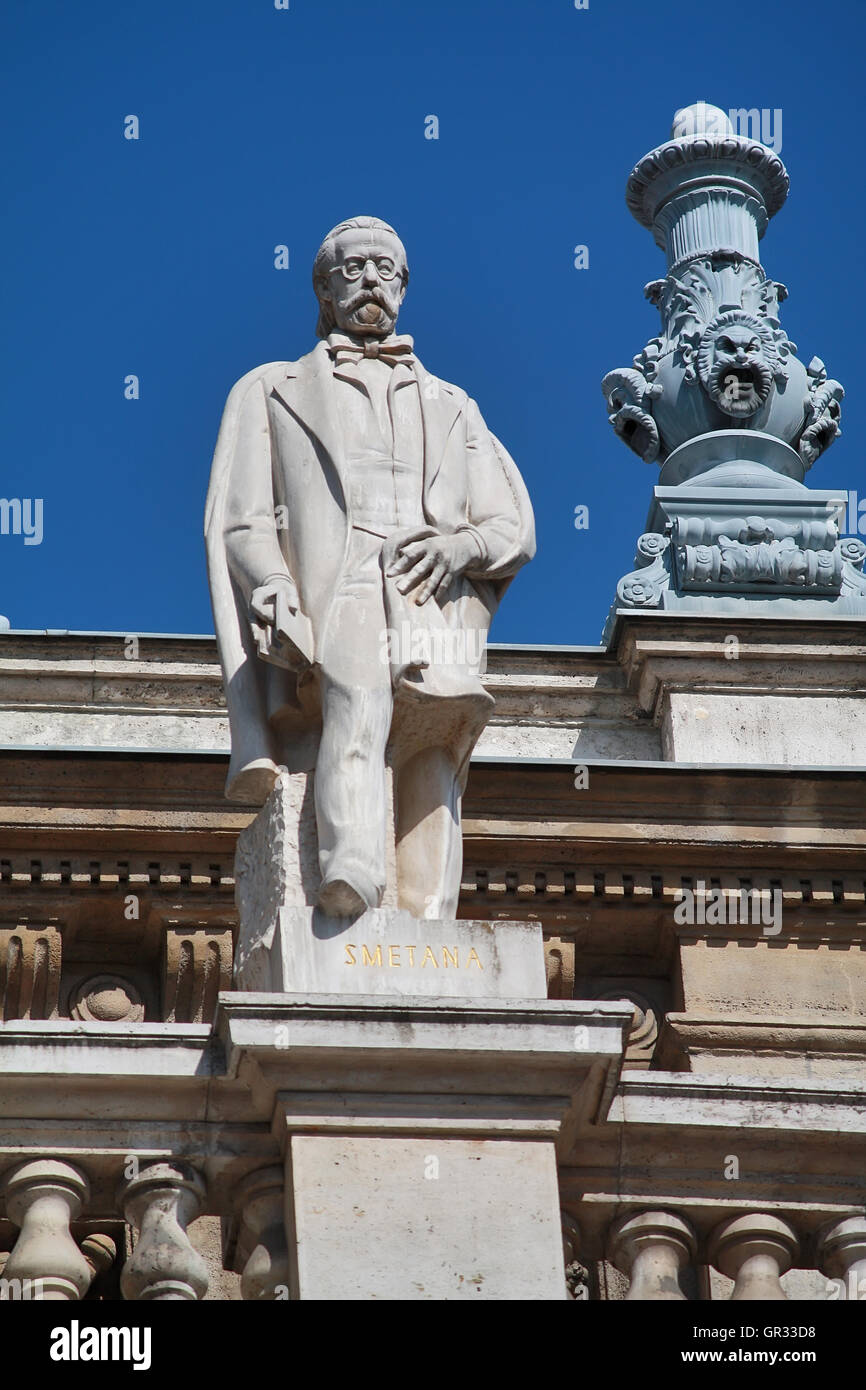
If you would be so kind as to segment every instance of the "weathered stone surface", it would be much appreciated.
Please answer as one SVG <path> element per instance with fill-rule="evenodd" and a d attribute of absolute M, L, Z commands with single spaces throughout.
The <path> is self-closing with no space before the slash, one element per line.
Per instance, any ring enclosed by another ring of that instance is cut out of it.
<path fill-rule="evenodd" d="M 191 1222 L 187 1231 L 191 1245 L 204 1261 L 207 1268 L 208 1285 L 202 1301 L 241 1301 L 240 1275 L 223 1267 L 221 1228 L 220 1217 L 202 1216 Z"/>
<path fill-rule="evenodd" d="M 449 1139 L 355 1139 L 344 1136 L 294 1136 L 286 1176 L 292 1187 L 293 1234 L 297 1242 L 297 1294 L 300 1298 L 335 1300 L 557 1300 L 566 1298 L 554 1151 L 546 1144 Z"/>
<path fill-rule="evenodd" d="M 610 1255 L 615 1266 L 629 1275 L 630 1284 L 626 1299 L 630 1301 L 686 1301 L 679 1282 L 680 1271 L 693 1258 L 697 1244 L 694 1232 L 684 1218 L 660 1211 L 635 1214 L 629 1213 L 615 1223 L 609 1237 Z"/>
<path fill-rule="evenodd" d="M 143 1021 L 145 1014 L 145 1006 L 140 994 L 133 983 L 115 974 L 104 974 L 83 979 L 76 987 L 70 996 L 69 1011 L 71 1018 L 87 1022 L 109 1023 L 120 1022 L 135 1023 Z"/>
<path fill-rule="evenodd" d="M 784 1079 L 807 1074 L 810 1078 L 832 1080 L 841 1085 L 858 1081 L 866 1068 L 866 1021 L 834 1023 L 809 1015 L 720 1017 L 695 1014 L 672 1013 L 667 1016 L 659 1042 L 657 1058 L 661 1065 L 687 1067 L 694 1073 L 716 1075 L 721 1073 Z"/>
<path fill-rule="evenodd" d="M 232 993 L 222 996 L 217 1021 L 229 1081 L 242 1080 L 269 1115 L 276 1100 L 272 1133 L 448 1135 L 517 1139 L 550 1139 L 567 1151 L 581 1127 L 599 1122 L 610 1106 L 632 1009 L 617 1003 L 537 1000 L 397 999 L 371 996 Z"/>
<path fill-rule="evenodd" d="M 126 1261 L 121 1279 L 123 1295 L 126 1300 L 190 1301 L 202 1298 L 207 1290 L 208 1276 L 207 1263 L 195 1248 L 187 1233 L 187 1225 L 198 1215 L 205 1196 L 205 1183 L 191 1165 L 158 1163 L 147 1166 L 125 1182 L 119 1195 L 127 1221 L 138 1228 L 138 1237 L 131 1257 Z"/>
<path fill-rule="evenodd" d="M 122 635 L 74 633 L 16 633 L 4 634 L 0 648 L 0 741 L 10 747 L 89 749 L 146 749 L 184 753 L 229 753 L 229 730 L 215 640 L 212 636 L 138 635 L 138 657 L 125 660 Z M 483 686 L 497 700 L 494 712 L 477 745 L 479 755 L 505 757 L 570 757 L 576 738 L 583 740 L 583 755 L 594 758 L 658 758 L 658 731 L 642 719 L 618 662 L 602 647 L 527 647 L 493 643 L 487 647 Z M 226 806 L 226 817 L 239 814 Z"/>
<path fill-rule="evenodd" d="M 3 1187 L 6 1213 L 19 1229 L 18 1238 L 3 1271 L 7 1279 L 29 1280 L 40 1287 L 40 1296 L 47 1301 L 76 1301 L 82 1297 L 93 1277 L 93 1270 L 70 1233 L 70 1222 L 78 1216 L 90 1192 L 86 1175 L 74 1165 L 54 1159 L 41 1159 L 19 1164 L 4 1174 Z"/>
<path fill-rule="evenodd" d="M 282 770 L 259 813 L 239 836 L 235 861 L 236 897 L 243 939 L 262 922 L 272 922 L 280 909 L 315 905 L 321 881 L 318 839 L 314 802 L 315 771 L 292 773 Z M 392 774 L 386 769 L 386 786 L 388 803 L 386 815 L 386 886 L 382 901 L 385 907 L 396 906 L 396 869 Z"/>
<path fill-rule="evenodd" d="M 187 928 L 167 926 L 164 939 L 163 984 L 163 1018 L 169 1022 L 200 1023 L 212 1021 L 219 991 L 229 988 L 231 983 L 233 951 L 231 928 Z"/>
<path fill-rule="evenodd" d="M 285 1219 L 285 1185 L 283 1167 L 275 1164 L 254 1171 L 248 1175 L 238 1190 L 236 1212 L 239 1223 L 238 1247 L 235 1252 L 236 1266 L 242 1270 L 240 1289 L 242 1298 L 248 1301 L 283 1300 L 288 1298 L 291 1278 Z"/>
<path fill-rule="evenodd" d="M 236 957 L 236 984 L 245 990 L 305 993 L 482 998 L 547 998 L 547 987 L 541 928 L 536 923 L 420 920 L 401 909 L 370 909 L 351 923 L 335 921 L 313 908 L 281 908 L 274 924 L 256 937 L 242 934 Z"/>
<path fill-rule="evenodd" d="M 847 767 L 866 766 L 866 624 L 848 619 L 756 621 L 745 609 L 739 614 L 695 615 L 689 619 L 647 614 L 619 620 L 618 648 L 640 706 L 650 713 L 660 732 L 663 758 L 671 762 Z"/>
<path fill-rule="evenodd" d="M 866 1023 L 866 962 L 860 940 L 845 949 L 843 941 L 786 940 L 787 932 L 796 926 L 796 913 L 786 923 L 783 911 L 778 937 L 756 938 L 732 927 L 733 940 L 726 940 L 707 927 L 705 938 L 680 937 L 681 984 L 685 1008 L 735 1020 L 738 1016 L 787 1019 L 842 1024 Z"/>
<path fill-rule="evenodd" d="M 866 766 L 866 703 L 843 695 L 803 697 L 758 691 L 747 694 L 716 694 L 708 692 L 671 692 L 661 728 L 664 752 L 671 761 L 694 762 L 823 765 L 831 758 L 835 762 Z"/>
<path fill-rule="evenodd" d="M 852 922 L 830 942 L 805 928 L 802 915 L 793 905 L 785 908 L 783 890 L 777 889 L 778 918 L 764 926 L 734 921 L 727 926 L 677 927 L 679 964 L 678 994 L 683 1000 L 682 1010 L 666 1014 L 657 1052 L 657 1064 L 704 1073 L 728 1072 L 782 1077 L 803 1075 L 854 1081 L 862 1072 L 866 1050 L 866 970 L 862 950 L 862 927 Z M 718 899 L 734 903 L 741 912 L 745 895 L 735 893 Z"/>

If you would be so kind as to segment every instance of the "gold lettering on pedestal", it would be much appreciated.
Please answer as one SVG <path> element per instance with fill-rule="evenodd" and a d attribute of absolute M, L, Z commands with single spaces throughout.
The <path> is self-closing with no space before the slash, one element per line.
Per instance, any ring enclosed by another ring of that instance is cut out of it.
<path fill-rule="evenodd" d="M 343 964 L 347 966 L 384 966 L 383 948 L 380 943 L 372 951 L 365 942 L 360 944 L 361 960 L 357 958 L 358 944 L 347 942 L 344 946 L 345 954 Z M 441 961 L 437 958 L 436 949 L 428 944 L 424 946 L 424 952 L 419 968 L 425 968 L 428 964 L 434 968 L 461 968 L 458 946 L 437 948 L 441 951 Z M 414 967 L 416 946 L 412 944 L 400 943 L 387 946 L 388 955 L 387 964 L 388 968 L 403 968 L 408 963 L 400 956 L 401 950 L 407 953 L 409 967 Z M 476 948 L 471 948 L 462 965 L 465 970 L 474 966 L 480 970 L 484 969 Z"/>

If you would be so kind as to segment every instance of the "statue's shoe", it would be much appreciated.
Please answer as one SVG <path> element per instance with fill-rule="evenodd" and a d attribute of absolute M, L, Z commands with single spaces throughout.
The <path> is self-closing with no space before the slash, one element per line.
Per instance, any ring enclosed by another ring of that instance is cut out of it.
<path fill-rule="evenodd" d="M 370 905 L 356 888 L 346 880 L 341 878 L 333 878 L 322 883 L 318 893 L 318 903 L 321 909 L 330 916 L 345 918 L 355 917 L 366 910 Z"/>

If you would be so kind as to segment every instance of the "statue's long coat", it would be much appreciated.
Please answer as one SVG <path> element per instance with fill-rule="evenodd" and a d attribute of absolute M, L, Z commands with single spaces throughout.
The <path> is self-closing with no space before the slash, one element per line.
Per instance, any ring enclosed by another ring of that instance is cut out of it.
<path fill-rule="evenodd" d="M 269 713 L 280 706 L 297 708 L 300 728 L 310 717 L 298 700 L 294 675 L 259 658 L 250 624 L 249 598 L 255 589 L 276 575 L 290 575 L 297 587 L 301 606 L 312 625 L 316 658 L 321 655 L 331 602 L 343 571 L 351 524 L 343 483 L 346 465 L 327 346 L 323 342 L 297 362 L 267 364 L 247 374 L 233 388 L 226 403 L 213 461 L 205 522 L 210 587 L 231 729 L 232 752 L 226 792 L 232 800 L 263 802 L 285 753 L 276 744 Z M 423 511 L 431 528 L 447 534 L 466 522 L 477 528 L 486 543 L 489 561 L 463 583 L 459 620 L 464 627 L 486 630 L 509 580 L 535 552 L 534 523 L 528 495 L 513 460 L 486 427 L 476 404 L 461 389 L 431 376 L 418 364 L 424 443 Z"/>

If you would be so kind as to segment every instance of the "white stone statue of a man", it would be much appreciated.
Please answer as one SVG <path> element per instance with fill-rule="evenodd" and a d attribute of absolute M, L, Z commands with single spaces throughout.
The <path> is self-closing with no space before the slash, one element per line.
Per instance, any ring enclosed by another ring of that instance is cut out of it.
<path fill-rule="evenodd" d="M 314 896 L 326 914 L 344 918 L 382 903 L 390 838 L 396 861 L 398 904 L 419 917 L 454 917 L 462 863 L 460 804 L 472 748 L 493 706 L 479 679 L 487 629 L 507 583 L 534 554 L 534 523 L 528 495 L 513 460 L 486 427 L 475 402 L 458 388 L 427 373 L 414 353 L 412 339 L 394 332 L 409 278 L 405 250 L 394 229 L 378 219 L 359 216 L 330 231 L 314 260 L 313 283 L 320 304 L 317 347 L 298 361 L 267 364 L 242 377 L 228 397 L 213 463 L 206 520 L 210 584 L 233 742 L 226 796 L 248 803 L 263 803 L 281 768 L 312 775 L 320 877 Z"/>

